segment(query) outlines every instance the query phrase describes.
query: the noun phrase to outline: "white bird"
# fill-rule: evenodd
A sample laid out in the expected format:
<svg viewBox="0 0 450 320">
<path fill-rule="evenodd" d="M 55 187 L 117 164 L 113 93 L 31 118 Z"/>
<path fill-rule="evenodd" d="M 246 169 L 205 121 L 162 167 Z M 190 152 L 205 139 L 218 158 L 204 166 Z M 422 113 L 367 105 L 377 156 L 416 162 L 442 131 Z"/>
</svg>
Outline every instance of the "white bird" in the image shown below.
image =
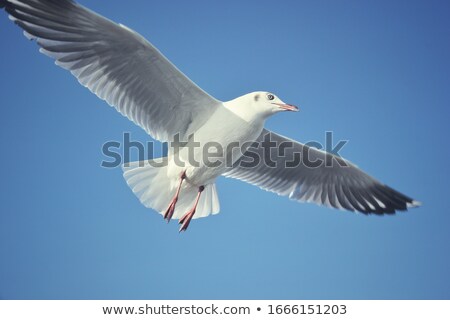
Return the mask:
<svg viewBox="0 0 450 320">
<path fill-rule="evenodd" d="M 296 107 L 285 103 L 273 94 L 266 92 L 254 92 L 227 102 L 222 102 L 210 96 L 184 75 L 151 44 L 136 32 L 120 24 L 115 23 L 70 0 L 0 0 L 0 7 L 4 7 L 13 21 L 23 29 L 26 36 L 39 44 L 41 52 L 55 59 L 57 65 L 70 71 L 79 82 L 142 128 L 152 137 L 164 142 L 173 142 L 176 135 L 182 141 L 186 141 L 193 133 L 194 141 L 201 146 L 193 151 L 185 145 L 177 151 L 169 152 L 166 166 L 157 167 L 148 162 L 135 162 L 124 166 L 124 176 L 129 186 L 144 205 L 161 213 L 166 220 L 179 219 L 181 232 L 186 230 L 191 220 L 219 213 L 219 202 L 215 185 L 216 178 L 222 175 L 242 180 L 269 191 L 300 201 L 311 202 L 336 208 L 365 213 L 383 214 L 418 206 L 418 202 L 377 181 L 348 161 L 336 156 L 310 147 L 264 129 L 265 120 L 270 116 L 281 111 L 298 111 Z M 224 147 L 224 151 L 217 156 L 220 165 L 213 166 L 204 162 L 204 146 L 212 141 Z M 271 148 L 268 154 L 260 142 L 265 139 L 275 142 L 278 148 Z M 310 162 L 301 161 L 294 166 L 286 166 L 300 154 Z M 245 146 L 240 148 L 227 148 L 235 142 Z M 280 152 L 280 145 L 289 146 Z M 253 162 L 248 160 L 259 159 L 263 161 Z M 191 156 L 197 161 L 189 161 Z M 256 141 L 251 145 L 245 142 Z"/>
</svg>

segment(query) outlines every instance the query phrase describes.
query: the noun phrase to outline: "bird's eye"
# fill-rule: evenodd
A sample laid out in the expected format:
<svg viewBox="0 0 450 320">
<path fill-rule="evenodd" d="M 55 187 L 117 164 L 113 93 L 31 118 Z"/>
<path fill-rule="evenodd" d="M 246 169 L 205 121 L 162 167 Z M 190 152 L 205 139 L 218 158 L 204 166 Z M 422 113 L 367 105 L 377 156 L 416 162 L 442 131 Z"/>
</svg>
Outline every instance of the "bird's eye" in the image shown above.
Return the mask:
<svg viewBox="0 0 450 320">
<path fill-rule="evenodd" d="M 275 95 L 269 94 L 267 96 L 268 100 L 274 100 L 275 97 L 273 96 Z"/>
</svg>

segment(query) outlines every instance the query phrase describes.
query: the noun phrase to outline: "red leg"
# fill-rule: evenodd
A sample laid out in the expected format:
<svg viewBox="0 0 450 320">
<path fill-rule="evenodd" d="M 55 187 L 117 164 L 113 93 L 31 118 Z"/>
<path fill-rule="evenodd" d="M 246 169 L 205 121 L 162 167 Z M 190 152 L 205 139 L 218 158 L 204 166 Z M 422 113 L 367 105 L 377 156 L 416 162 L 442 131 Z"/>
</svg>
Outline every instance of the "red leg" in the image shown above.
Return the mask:
<svg viewBox="0 0 450 320">
<path fill-rule="evenodd" d="M 163 217 L 165 218 L 169 223 L 174 213 L 176 204 L 178 200 L 178 198 L 181 188 L 183 182 L 186 178 L 186 171 L 183 171 L 183 172 L 180 177 L 180 181 L 175 195 L 171 201 Z"/>
<path fill-rule="evenodd" d="M 202 187 L 199 187 L 198 192 L 193 208 L 188 212 L 179 220 L 179 224 L 181 224 L 181 226 L 179 230 L 179 232 L 186 231 L 196 211 L 197 206 L 202 192 L 203 192 L 204 188 L 204 186 L 200 186 Z"/>
</svg>

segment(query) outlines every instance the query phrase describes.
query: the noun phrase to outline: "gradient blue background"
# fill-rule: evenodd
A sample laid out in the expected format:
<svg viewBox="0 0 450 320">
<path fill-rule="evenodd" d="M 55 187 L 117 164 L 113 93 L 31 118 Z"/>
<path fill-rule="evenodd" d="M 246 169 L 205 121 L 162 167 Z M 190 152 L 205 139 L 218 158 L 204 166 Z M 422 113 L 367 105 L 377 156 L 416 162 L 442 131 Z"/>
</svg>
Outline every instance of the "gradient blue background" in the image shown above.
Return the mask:
<svg viewBox="0 0 450 320">
<path fill-rule="evenodd" d="M 448 124 L 450 112 L 450 6 L 448 1 L 150 1 L 104 1 L 82 0 L 83 4 L 138 31 L 151 41 L 184 72 L 209 93 L 224 101 L 254 90 L 269 90 L 279 95 L 284 101 L 301 106 L 301 113 L 281 113 L 268 121 L 268 128 L 301 141 L 324 140 L 325 130 L 333 131 L 336 139 L 350 139 L 342 154 L 385 183 L 423 202 L 424 207 L 389 217 L 364 216 L 291 201 L 235 180 L 220 178 L 218 184 L 222 210 L 220 215 L 195 221 L 186 234 L 177 234 L 177 223 L 165 224 L 160 216 L 142 206 L 123 181 L 121 170 L 100 168 L 102 143 L 111 140 L 121 141 L 123 132 L 131 132 L 133 138 L 143 142 L 149 139 L 144 132 L 79 85 L 71 75 L 53 65 L 51 60 L 37 53 L 36 45 L 27 41 L 2 12 L 0 16 L 1 53 L 0 66 L 1 107 L 0 252 L 0 297 L 4 299 L 389 299 L 450 299 L 450 241 Z"/>
</svg>

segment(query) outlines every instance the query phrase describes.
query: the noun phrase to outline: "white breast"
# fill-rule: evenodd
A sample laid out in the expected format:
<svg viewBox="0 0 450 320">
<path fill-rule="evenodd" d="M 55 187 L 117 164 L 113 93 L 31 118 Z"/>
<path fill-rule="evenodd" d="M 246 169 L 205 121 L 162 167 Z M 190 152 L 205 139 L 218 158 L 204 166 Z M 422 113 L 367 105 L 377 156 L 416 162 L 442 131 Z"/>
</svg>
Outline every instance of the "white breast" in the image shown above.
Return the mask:
<svg viewBox="0 0 450 320">
<path fill-rule="evenodd" d="M 233 163 L 237 161 L 248 148 L 253 140 L 254 142 L 263 130 L 264 121 L 246 121 L 227 108 L 219 108 L 205 124 L 193 134 L 192 139 L 187 146 L 181 149 L 176 153 L 177 150 L 169 150 L 170 158 L 169 168 L 168 172 L 171 177 L 177 176 L 186 169 L 187 181 L 198 186 L 211 183 L 231 167 Z"/>
</svg>

